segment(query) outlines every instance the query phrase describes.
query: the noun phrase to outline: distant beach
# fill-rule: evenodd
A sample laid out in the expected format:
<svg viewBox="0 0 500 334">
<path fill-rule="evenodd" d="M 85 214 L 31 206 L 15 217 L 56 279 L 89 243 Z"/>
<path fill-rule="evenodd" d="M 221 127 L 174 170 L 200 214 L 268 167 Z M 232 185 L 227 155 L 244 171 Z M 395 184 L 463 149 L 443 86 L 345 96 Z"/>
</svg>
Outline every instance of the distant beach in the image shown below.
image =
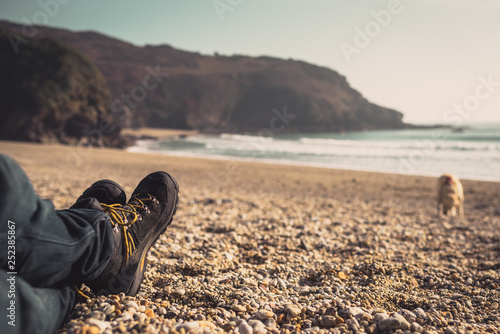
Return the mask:
<svg viewBox="0 0 500 334">
<path fill-rule="evenodd" d="M 194 130 L 171 129 L 153 128 L 149 128 L 139 128 L 135 129 L 127 128 L 122 129 L 121 134 L 125 136 L 131 136 L 135 138 L 153 138 L 160 139 L 181 137 L 190 136 L 198 134 L 198 131 Z"/>
</svg>

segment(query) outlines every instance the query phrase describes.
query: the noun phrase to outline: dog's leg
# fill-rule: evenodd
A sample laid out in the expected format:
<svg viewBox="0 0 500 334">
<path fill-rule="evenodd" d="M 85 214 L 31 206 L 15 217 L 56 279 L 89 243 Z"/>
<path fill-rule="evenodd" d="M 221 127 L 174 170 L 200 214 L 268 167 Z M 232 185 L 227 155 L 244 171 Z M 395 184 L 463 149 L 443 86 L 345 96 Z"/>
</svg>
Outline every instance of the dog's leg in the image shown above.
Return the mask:
<svg viewBox="0 0 500 334">
<path fill-rule="evenodd" d="M 442 205 L 442 209 L 443 215 L 447 216 L 449 215 L 450 209 L 443 203 Z"/>
</svg>

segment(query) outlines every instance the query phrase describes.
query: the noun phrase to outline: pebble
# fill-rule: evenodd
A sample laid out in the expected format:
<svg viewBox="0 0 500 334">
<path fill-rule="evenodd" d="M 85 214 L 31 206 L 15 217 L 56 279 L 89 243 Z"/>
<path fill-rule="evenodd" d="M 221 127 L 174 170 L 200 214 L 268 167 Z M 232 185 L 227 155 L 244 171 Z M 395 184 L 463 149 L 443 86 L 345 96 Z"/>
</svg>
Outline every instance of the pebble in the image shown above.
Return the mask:
<svg viewBox="0 0 500 334">
<path fill-rule="evenodd" d="M 415 321 L 417 318 L 417 316 L 412 312 L 406 309 L 402 309 L 397 312 L 404 317 L 407 321 L 411 323 Z"/>
<path fill-rule="evenodd" d="M 261 321 L 257 320 L 251 320 L 247 322 L 252 328 L 253 329 L 253 333 L 259 334 L 263 334 L 267 333 L 267 331 L 264 324 Z"/>
<path fill-rule="evenodd" d="M 408 330 L 410 327 L 410 323 L 405 317 L 398 313 L 394 313 L 393 315 L 392 313 L 392 317 L 397 318 L 400 323 L 400 324 L 399 328 L 403 330 Z"/>
<path fill-rule="evenodd" d="M 109 322 L 101 321 L 96 319 L 90 318 L 89 320 L 88 318 L 87 324 L 91 325 L 91 327 L 94 326 L 98 328 L 100 332 L 106 331 L 107 329 L 111 329 L 111 325 Z"/>
<path fill-rule="evenodd" d="M 352 317 L 361 316 L 361 314 L 365 313 L 361 308 L 357 307 L 350 307 L 344 312 L 346 313 L 350 316 Z"/>
<path fill-rule="evenodd" d="M 343 272 L 341 270 L 338 274 L 338 278 L 342 280 L 346 280 L 347 279 L 347 275 Z"/>
<path fill-rule="evenodd" d="M 389 317 L 389 318 L 383 319 L 378 322 L 377 326 L 380 331 L 394 330 L 402 328 L 402 324 L 399 318 Z"/>
<path fill-rule="evenodd" d="M 301 309 L 296 306 L 292 304 L 286 304 L 284 308 L 285 312 L 287 313 L 293 318 L 301 314 Z"/>
<path fill-rule="evenodd" d="M 100 331 L 98 327 L 94 326 L 89 326 L 87 325 L 82 328 L 82 334 L 99 334 Z"/>
<path fill-rule="evenodd" d="M 374 315 L 374 319 L 376 322 L 380 322 L 381 321 L 389 318 L 389 315 L 388 314 L 384 312 L 385 313 L 377 313 Z"/>
<path fill-rule="evenodd" d="M 181 297 L 184 295 L 185 295 L 186 291 L 184 288 L 179 288 L 175 290 L 174 290 L 173 294 Z"/>
<path fill-rule="evenodd" d="M 114 312 L 115 310 L 115 306 L 113 305 L 108 304 L 106 305 L 102 308 L 103 313 L 106 315 L 108 315 Z"/>
<path fill-rule="evenodd" d="M 274 317 L 275 315 L 272 311 L 264 310 L 260 310 L 255 313 L 255 315 L 256 317 L 261 320 L 266 320 Z"/>
<path fill-rule="evenodd" d="M 239 324 L 238 329 L 240 334 L 252 334 L 253 332 L 253 328 L 246 322 L 244 321 Z"/>
<path fill-rule="evenodd" d="M 180 324 L 176 325 L 174 328 L 176 331 L 181 332 L 183 330 L 187 333 L 195 332 L 200 326 L 198 322 L 196 321 L 189 321 L 191 322 L 187 322 Z"/>
<path fill-rule="evenodd" d="M 457 333 L 454 328 L 450 327 L 448 327 L 446 328 L 444 333 L 447 334 L 457 334 Z"/>
<path fill-rule="evenodd" d="M 276 328 L 276 324 L 277 325 L 275 320 L 271 318 L 272 319 L 267 319 L 265 322 L 265 326 L 272 329 Z"/>
<path fill-rule="evenodd" d="M 422 328 L 422 327 L 419 323 L 415 322 L 411 323 L 410 327 L 410 331 L 413 332 L 421 332 Z"/>
<path fill-rule="evenodd" d="M 336 323 L 336 319 L 334 316 L 328 315 L 324 315 L 320 318 L 320 322 L 321 326 L 326 327 L 334 327 Z"/>
<path fill-rule="evenodd" d="M 236 322 L 232 321 L 227 323 L 223 325 L 222 324 L 222 328 L 226 331 L 230 331 L 233 330 L 236 326 Z"/>
<path fill-rule="evenodd" d="M 232 306 L 232 310 L 234 310 L 234 311 L 239 313 L 246 312 L 247 308 L 246 307 L 242 305 L 237 304 Z"/>
</svg>

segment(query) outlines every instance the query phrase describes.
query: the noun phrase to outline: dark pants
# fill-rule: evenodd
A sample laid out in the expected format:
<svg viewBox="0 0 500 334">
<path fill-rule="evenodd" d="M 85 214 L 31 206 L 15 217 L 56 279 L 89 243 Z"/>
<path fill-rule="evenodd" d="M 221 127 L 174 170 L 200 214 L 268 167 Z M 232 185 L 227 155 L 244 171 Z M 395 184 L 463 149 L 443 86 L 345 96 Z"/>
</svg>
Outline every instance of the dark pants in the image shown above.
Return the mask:
<svg viewBox="0 0 500 334">
<path fill-rule="evenodd" d="M 31 184 L 23 170 L 10 157 L 0 154 L 0 316 L 0 333 L 52 333 L 59 328 L 74 306 L 76 293 L 74 287 L 75 285 L 97 277 L 105 267 L 113 251 L 113 237 L 112 226 L 107 215 L 100 211 L 83 209 L 55 210 L 52 202 L 40 199 L 35 193 Z"/>
</svg>

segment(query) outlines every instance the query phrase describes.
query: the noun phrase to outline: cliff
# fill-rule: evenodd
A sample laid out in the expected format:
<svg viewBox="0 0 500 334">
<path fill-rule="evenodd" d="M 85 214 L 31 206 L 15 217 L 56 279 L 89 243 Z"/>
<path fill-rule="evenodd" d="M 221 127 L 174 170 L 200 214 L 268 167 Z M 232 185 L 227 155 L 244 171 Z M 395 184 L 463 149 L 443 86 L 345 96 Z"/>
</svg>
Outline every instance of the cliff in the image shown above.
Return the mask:
<svg viewBox="0 0 500 334">
<path fill-rule="evenodd" d="M 313 65 L 300 61 L 263 57 L 205 55 L 179 50 L 167 45 L 140 47 L 93 32 L 77 32 L 36 26 L 36 36 L 50 37 L 78 50 L 91 60 L 103 74 L 111 92 L 111 108 L 115 116 L 119 116 L 121 126 L 132 127 L 142 126 L 193 129 L 211 133 L 228 132 L 256 132 L 268 127 L 277 114 L 286 111 L 290 118 L 284 123 L 275 122 L 275 128 L 285 132 L 329 132 L 377 129 L 395 129 L 407 127 L 402 120 L 403 115 L 399 112 L 370 103 L 357 91 L 350 86 L 345 77 L 330 69 Z M 22 36 L 22 26 L 0 20 L 0 26 Z"/>
<path fill-rule="evenodd" d="M 119 146 L 124 143 L 119 137 L 119 127 L 113 124 L 113 119 L 110 109 L 110 93 L 104 78 L 96 67 L 83 55 L 75 50 L 49 38 L 34 38 L 20 48 L 17 53 L 13 52 L 7 30 L 0 30 L 0 100 L 2 104 L 0 108 L 0 139 L 46 142 L 57 142 L 101 146 Z"/>
</svg>

